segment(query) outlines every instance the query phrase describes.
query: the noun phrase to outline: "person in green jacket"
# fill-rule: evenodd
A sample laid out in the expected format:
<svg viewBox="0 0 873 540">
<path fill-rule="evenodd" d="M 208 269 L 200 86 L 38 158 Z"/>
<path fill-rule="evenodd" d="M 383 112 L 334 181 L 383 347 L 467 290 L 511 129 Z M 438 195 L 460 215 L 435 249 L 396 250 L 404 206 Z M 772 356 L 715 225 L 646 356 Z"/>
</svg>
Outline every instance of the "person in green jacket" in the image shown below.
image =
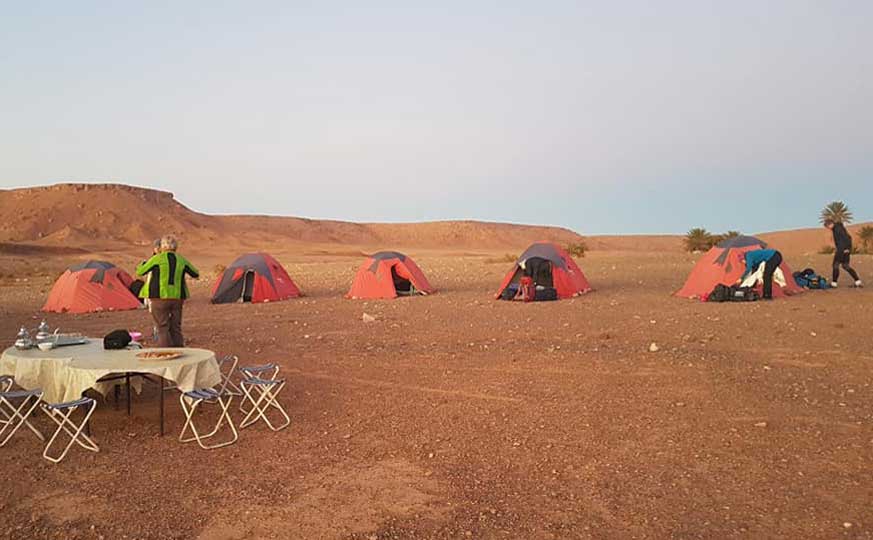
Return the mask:
<svg viewBox="0 0 873 540">
<path fill-rule="evenodd" d="M 200 274 L 188 260 L 176 253 L 178 243 L 175 237 L 168 235 L 161 239 L 159 252 L 137 267 L 136 274 L 140 277 L 147 277 L 146 282 L 140 293 L 141 297 L 149 300 L 151 313 L 157 328 L 157 346 L 162 347 L 184 347 L 184 338 L 182 332 L 182 319 L 183 303 L 189 296 L 186 280 L 186 275 L 198 279 Z"/>
</svg>

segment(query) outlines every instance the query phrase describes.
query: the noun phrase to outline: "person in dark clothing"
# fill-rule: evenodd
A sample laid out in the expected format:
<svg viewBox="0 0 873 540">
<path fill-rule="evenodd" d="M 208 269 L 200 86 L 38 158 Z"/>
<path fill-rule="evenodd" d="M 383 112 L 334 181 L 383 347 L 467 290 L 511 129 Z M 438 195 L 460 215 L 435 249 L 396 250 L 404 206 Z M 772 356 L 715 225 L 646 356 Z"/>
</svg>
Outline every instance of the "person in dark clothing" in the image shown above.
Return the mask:
<svg viewBox="0 0 873 540">
<path fill-rule="evenodd" d="M 824 221 L 824 226 L 832 231 L 835 248 L 833 263 L 832 287 L 837 288 L 841 266 L 854 280 L 854 287 L 862 287 L 863 285 L 857 273 L 850 265 L 850 261 L 852 250 L 852 238 L 843 224 L 829 219 Z"/>
<path fill-rule="evenodd" d="M 747 277 L 756 272 L 762 263 L 764 264 L 762 298 L 769 301 L 773 298 L 772 294 L 774 275 L 777 269 L 779 268 L 783 261 L 782 255 L 779 251 L 771 249 L 762 249 L 745 252 L 744 259 L 746 270 L 737 283 L 742 283 Z"/>
</svg>

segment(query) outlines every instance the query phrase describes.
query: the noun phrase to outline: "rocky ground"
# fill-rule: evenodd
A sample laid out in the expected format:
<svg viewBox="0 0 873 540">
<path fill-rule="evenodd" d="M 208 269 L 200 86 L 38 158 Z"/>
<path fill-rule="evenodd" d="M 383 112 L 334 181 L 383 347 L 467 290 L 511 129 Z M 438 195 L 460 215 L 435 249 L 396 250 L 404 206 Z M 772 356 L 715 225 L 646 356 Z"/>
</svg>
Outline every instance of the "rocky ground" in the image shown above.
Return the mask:
<svg viewBox="0 0 873 540">
<path fill-rule="evenodd" d="M 169 400 L 168 436 L 158 436 L 156 390 L 148 386 L 134 399 L 132 417 L 102 399 L 92 423 L 100 454 L 74 450 L 60 466 L 44 461 L 35 437 L 22 432 L 0 451 L 2 538 L 198 538 L 213 540 L 272 538 L 386 539 L 391 538 L 868 538 L 873 536 L 873 349 L 872 289 L 817 292 L 770 303 L 711 305 L 671 297 L 694 263 L 691 255 L 595 253 L 580 261 L 597 292 L 574 300 L 536 304 L 501 303 L 491 299 L 507 266 L 498 255 L 422 253 L 416 259 L 441 293 L 429 297 L 372 302 L 341 299 L 360 259 L 349 255 L 300 256 L 278 253 L 307 297 L 275 304 L 211 306 L 208 302 L 210 279 L 197 284 L 185 312 L 185 331 L 191 345 L 239 355 L 244 363 L 278 362 L 289 382 L 282 397 L 294 423 L 277 434 L 258 426 L 243 431 L 237 445 L 209 452 L 175 440 L 183 418 L 174 398 Z M 8 271 L 0 287 L 0 345 L 9 347 L 20 324 L 34 325 L 52 278 Z M 148 329 L 146 312 L 48 316 L 49 324 L 99 337 L 114 328 Z M 795 268 L 830 266 L 824 258 L 809 256 L 789 260 Z M 858 258 L 857 268 L 873 277 L 870 258 Z M 201 268 L 211 269 L 221 261 L 200 257 Z M 377 320 L 365 324 L 364 312 Z"/>
</svg>

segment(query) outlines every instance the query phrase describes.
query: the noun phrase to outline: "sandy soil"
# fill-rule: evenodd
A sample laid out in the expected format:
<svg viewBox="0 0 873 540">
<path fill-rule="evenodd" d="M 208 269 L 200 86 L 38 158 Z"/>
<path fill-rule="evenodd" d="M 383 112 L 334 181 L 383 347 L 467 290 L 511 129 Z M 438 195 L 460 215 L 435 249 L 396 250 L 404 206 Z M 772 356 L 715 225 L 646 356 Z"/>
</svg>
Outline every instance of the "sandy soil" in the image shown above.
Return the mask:
<svg viewBox="0 0 873 540">
<path fill-rule="evenodd" d="M 558 303 L 510 304 L 490 299 L 508 265 L 492 262 L 503 254 L 412 252 L 440 293 L 430 297 L 373 302 L 342 300 L 359 259 L 354 252 L 308 254 L 275 251 L 307 296 L 293 301 L 261 305 L 208 305 L 209 278 L 197 284 L 184 316 L 189 344 L 240 355 L 243 363 L 278 362 L 289 382 L 282 398 L 294 423 L 277 434 L 258 426 L 245 430 L 236 445 L 210 453 L 176 441 L 183 415 L 170 398 L 167 437 L 158 437 L 156 389 L 148 387 L 134 399 L 132 416 L 102 400 L 93 420 L 93 434 L 102 449 L 98 455 L 75 450 L 60 466 L 43 461 L 37 439 L 25 432 L 0 451 L 2 538 L 199 538 L 211 540 L 271 538 L 381 539 L 392 538 L 868 538 L 873 536 L 873 379 L 871 289 L 811 293 L 772 303 L 709 305 L 671 297 L 694 263 L 693 255 L 596 253 L 580 261 L 597 292 Z M 0 280 L 0 345 L 8 347 L 21 323 L 34 325 L 51 277 Z M 146 329 L 150 324 L 144 312 L 48 316 L 51 325 L 99 336 L 115 328 Z M 828 267 L 825 258 L 797 256 L 789 260 L 794 267 Z M 866 276 L 873 276 L 873 260 L 860 256 L 855 266 Z M 207 270 L 230 257 L 193 256 Z M 18 254 L 3 260 L 6 269 L 34 255 Z M 39 259 L 49 270 L 59 263 L 42 254 Z M 365 312 L 378 318 L 374 324 L 361 322 Z"/>
</svg>

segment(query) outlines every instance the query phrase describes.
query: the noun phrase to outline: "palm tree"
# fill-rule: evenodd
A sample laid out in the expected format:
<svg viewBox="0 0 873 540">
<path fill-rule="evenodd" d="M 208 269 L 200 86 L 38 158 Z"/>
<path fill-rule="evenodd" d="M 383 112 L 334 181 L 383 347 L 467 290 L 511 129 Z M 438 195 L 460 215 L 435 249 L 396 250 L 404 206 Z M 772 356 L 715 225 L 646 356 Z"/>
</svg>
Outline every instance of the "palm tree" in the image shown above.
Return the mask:
<svg viewBox="0 0 873 540">
<path fill-rule="evenodd" d="M 690 252 L 702 251 L 710 248 L 712 245 L 713 236 L 704 228 L 692 228 L 686 235 L 684 239 L 686 250 Z"/>
<path fill-rule="evenodd" d="M 828 220 L 838 223 L 849 224 L 853 219 L 853 215 L 846 204 L 841 201 L 834 201 L 824 207 L 820 215 L 820 221 L 823 223 Z"/>
<path fill-rule="evenodd" d="M 858 235 L 863 245 L 865 253 L 869 253 L 871 249 L 871 243 L 873 243 L 873 226 L 867 225 L 859 229 Z"/>
<path fill-rule="evenodd" d="M 735 238 L 741 236 L 742 233 L 738 231 L 732 230 L 730 230 L 722 235 L 723 239 L 728 239 Z"/>
</svg>

